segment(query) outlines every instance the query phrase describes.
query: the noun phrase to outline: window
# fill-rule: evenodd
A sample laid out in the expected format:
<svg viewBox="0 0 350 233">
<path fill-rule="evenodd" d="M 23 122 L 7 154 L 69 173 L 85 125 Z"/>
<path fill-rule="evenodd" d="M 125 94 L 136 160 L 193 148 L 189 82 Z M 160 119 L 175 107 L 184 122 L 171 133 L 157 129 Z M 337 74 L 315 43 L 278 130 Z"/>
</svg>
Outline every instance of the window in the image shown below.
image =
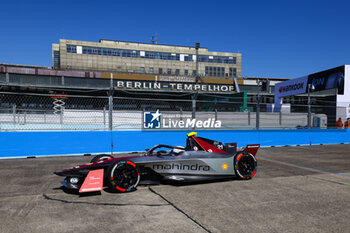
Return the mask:
<svg viewBox="0 0 350 233">
<path fill-rule="evenodd" d="M 171 69 L 169 67 L 167 70 L 167 74 L 171 74 Z"/>
<path fill-rule="evenodd" d="M 67 53 L 76 53 L 76 46 L 75 45 L 71 45 L 67 44 L 66 50 L 67 48 Z"/>
<path fill-rule="evenodd" d="M 157 59 L 162 60 L 171 60 L 191 62 L 195 61 L 196 55 L 192 54 L 182 54 L 165 52 L 145 51 L 138 50 L 120 49 L 108 48 L 89 46 L 79 46 L 82 47 L 82 53 L 85 54 L 109 56 L 131 57 L 136 58 Z M 198 55 L 198 62 L 217 63 L 236 64 L 237 58 L 232 56 L 216 56 L 202 55 Z M 67 53 L 77 53 L 77 46 L 68 44 L 66 46 Z"/>
<path fill-rule="evenodd" d="M 180 69 L 176 69 L 175 73 L 176 75 L 180 75 Z"/>
<path fill-rule="evenodd" d="M 137 55 L 136 51 L 134 51 L 136 50 L 132 51 L 131 56 L 132 57 L 136 57 Z"/>
<path fill-rule="evenodd" d="M 149 73 L 154 73 L 154 68 L 152 67 L 149 68 Z"/>
<path fill-rule="evenodd" d="M 140 67 L 140 71 L 141 73 L 145 73 L 145 67 Z"/>
<path fill-rule="evenodd" d="M 54 51 L 54 68 L 60 68 L 60 55 L 59 51 Z"/>
<path fill-rule="evenodd" d="M 236 77 L 237 75 L 237 69 L 235 68 L 229 68 L 229 76 L 232 77 Z"/>
<path fill-rule="evenodd" d="M 224 67 L 220 67 L 219 70 L 218 76 L 220 77 L 224 77 L 225 73 L 225 68 Z"/>
<path fill-rule="evenodd" d="M 192 73 L 193 77 L 194 76 L 197 74 L 196 70 L 193 70 Z"/>
<path fill-rule="evenodd" d="M 188 70 L 186 68 L 184 71 L 184 75 L 188 75 Z"/>
<path fill-rule="evenodd" d="M 225 67 L 216 67 L 206 66 L 205 69 L 205 74 L 206 76 L 217 77 L 224 77 L 225 75 Z M 228 75 L 227 73 L 226 77 Z"/>
<path fill-rule="evenodd" d="M 159 72 L 157 73 L 162 74 L 163 73 L 163 69 L 161 68 L 159 68 Z"/>
</svg>

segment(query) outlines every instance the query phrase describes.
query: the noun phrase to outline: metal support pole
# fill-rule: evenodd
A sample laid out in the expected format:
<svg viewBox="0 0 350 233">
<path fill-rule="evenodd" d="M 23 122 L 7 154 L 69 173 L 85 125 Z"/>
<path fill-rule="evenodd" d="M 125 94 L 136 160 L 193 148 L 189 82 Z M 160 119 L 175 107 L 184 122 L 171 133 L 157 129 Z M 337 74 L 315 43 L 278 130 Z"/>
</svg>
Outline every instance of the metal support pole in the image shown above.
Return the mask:
<svg viewBox="0 0 350 233">
<path fill-rule="evenodd" d="M 9 83 L 10 82 L 9 77 L 9 73 L 6 73 L 6 83 Z"/>
<path fill-rule="evenodd" d="M 106 107 L 104 107 L 103 110 L 103 123 L 105 127 L 106 124 Z"/>
<path fill-rule="evenodd" d="M 238 77 L 234 76 L 234 83 L 236 90 L 237 93 L 240 93 L 239 85 L 238 84 L 237 78 Z"/>
<path fill-rule="evenodd" d="M 279 115 L 279 124 L 281 127 L 282 123 L 282 112 L 280 110 Z"/>
<path fill-rule="evenodd" d="M 248 125 L 251 125 L 251 113 L 252 112 L 248 111 Z"/>
<path fill-rule="evenodd" d="M 108 121 L 109 125 L 109 130 L 112 131 L 113 125 L 113 118 L 112 113 L 113 115 L 112 111 L 113 113 L 113 95 L 112 97 L 111 92 L 108 98 L 109 100 L 109 113 L 108 111 L 109 123 Z"/>
<path fill-rule="evenodd" d="M 310 94 L 311 88 L 311 84 L 308 84 L 308 115 L 307 119 L 308 121 L 307 126 L 309 130 L 311 127 L 311 101 Z"/>
<path fill-rule="evenodd" d="M 192 119 L 195 119 L 196 117 L 196 98 L 197 94 L 193 94 L 192 97 Z"/>
<path fill-rule="evenodd" d="M 199 80 L 199 69 L 198 64 L 199 60 L 198 55 L 198 51 L 200 47 L 200 43 L 197 42 L 196 45 L 195 50 L 196 48 L 196 72 L 195 83 L 197 84 Z M 196 117 L 196 100 L 198 93 L 199 92 L 197 92 L 192 95 L 192 119 L 195 119 Z"/>
<path fill-rule="evenodd" d="M 12 106 L 13 120 L 14 125 L 16 122 L 16 105 L 14 105 Z"/>
<path fill-rule="evenodd" d="M 183 111 L 181 107 L 180 110 L 180 120 L 183 120 Z"/>
<path fill-rule="evenodd" d="M 46 123 L 47 122 L 46 117 L 46 111 L 44 111 L 44 123 Z"/>
<path fill-rule="evenodd" d="M 218 113 L 216 108 L 215 110 L 215 121 L 217 121 L 218 117 Z"/>
<path fill-rule="evenodd" d="M 60 108 L 60 124 L 63 124 L 63 111 L 64 109 L 62 105 Z"/>
<path fill-rule="evenodd" d="M 27 113 L 25 111 L 24 114 L 23 124 L 26 124 Z"/>
<path fill-rule="evenodd" d="M 198 81 L 199 76 L 199 72 L 198 68 L 199 70 L 198 64 L 199 60 L 198 56 L 198 52 L 200 45 L 201 44 L 197 42 L 196 45 L 195 49 L 196 47 L 196 84 Z"/>
<path fill-rule="evenodd" d="M 257 80 L 258 88 L 257 95 L 257 99 L 256 114 L 256 129 L 259 129 L 260 127 L 260 80 Z"/>
<path fill-rule="evenodd" d="M 113 73 L 111 73 L 110 85 L 109 96 L 109 115 L 108 113 L 109 117 L 109 130 L 112 131 L 113 127 L 113 91 L 114 93 L 113 84 Z"/>
</svg>

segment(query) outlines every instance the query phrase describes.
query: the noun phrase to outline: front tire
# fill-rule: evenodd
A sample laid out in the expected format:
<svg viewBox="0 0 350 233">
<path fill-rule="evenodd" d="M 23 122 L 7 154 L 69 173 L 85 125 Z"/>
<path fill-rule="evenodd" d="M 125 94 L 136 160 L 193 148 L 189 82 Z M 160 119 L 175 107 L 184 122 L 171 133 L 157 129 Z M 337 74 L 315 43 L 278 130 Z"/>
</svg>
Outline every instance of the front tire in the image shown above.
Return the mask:
<svg viewBox="0 0 350 233">
<path fill-rule="evenodd" d="M 248 152 L 244 151 L 243 152 L 239 152 L 235 155 L 234 160 L 234 170 L 236 175 L 239 179 L 248 180 L 252 178 L 256 174 L 257 168 L 257 161 L 254 155 Z"/>
<path fill-rule="evenodd" d="M 128 192 L 136 190 L 137 185 L 139 184 L 140 178 L 140 173 L 138 168 L 135 163 L 134 163 L 130 161 L 118 161 L 110 166 L 107 170 L 107 174 L 109 182 L 109 186 L 112 190 L 120 192 Z"/>
</svg>

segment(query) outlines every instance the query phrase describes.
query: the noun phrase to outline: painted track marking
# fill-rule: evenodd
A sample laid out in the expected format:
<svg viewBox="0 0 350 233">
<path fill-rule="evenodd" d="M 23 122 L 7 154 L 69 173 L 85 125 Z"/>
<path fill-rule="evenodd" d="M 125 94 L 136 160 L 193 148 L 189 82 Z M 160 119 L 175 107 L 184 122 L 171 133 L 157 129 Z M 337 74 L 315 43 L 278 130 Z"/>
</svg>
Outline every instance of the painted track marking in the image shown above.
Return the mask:
<svg viewBox="0 0 350 233">
<path fill-rule="evenodd" d="M 337 173 L 335 173 L 327 171 L 311 168 L 310 168 L 303 166 L 280 161 L 259 157 L 260 160 L 269 162 L 281 165 L 285 165 L 286 166 L 298 168 L 319 173 L 331 175 L 338 176 L 344 178 L 350 178 L 350 176 L 348 175 Z"/>
</svg>

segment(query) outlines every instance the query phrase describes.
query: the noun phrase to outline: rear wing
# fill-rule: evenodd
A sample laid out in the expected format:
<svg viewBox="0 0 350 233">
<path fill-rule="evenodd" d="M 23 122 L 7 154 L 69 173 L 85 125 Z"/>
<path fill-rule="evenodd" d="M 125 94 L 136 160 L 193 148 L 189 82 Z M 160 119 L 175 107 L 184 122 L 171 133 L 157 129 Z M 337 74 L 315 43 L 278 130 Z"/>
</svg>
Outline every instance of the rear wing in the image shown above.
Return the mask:
<svg viewBox="0 0 350 233">
<path fill-rule="evenodd" d="M 251 145 L 247 145 L 244 150 L 245 151 L 250 153 L 254 155 L 255 156 L 257 152 L 260 147 L 260 144 L 249 144 Z"/>
</svg>

